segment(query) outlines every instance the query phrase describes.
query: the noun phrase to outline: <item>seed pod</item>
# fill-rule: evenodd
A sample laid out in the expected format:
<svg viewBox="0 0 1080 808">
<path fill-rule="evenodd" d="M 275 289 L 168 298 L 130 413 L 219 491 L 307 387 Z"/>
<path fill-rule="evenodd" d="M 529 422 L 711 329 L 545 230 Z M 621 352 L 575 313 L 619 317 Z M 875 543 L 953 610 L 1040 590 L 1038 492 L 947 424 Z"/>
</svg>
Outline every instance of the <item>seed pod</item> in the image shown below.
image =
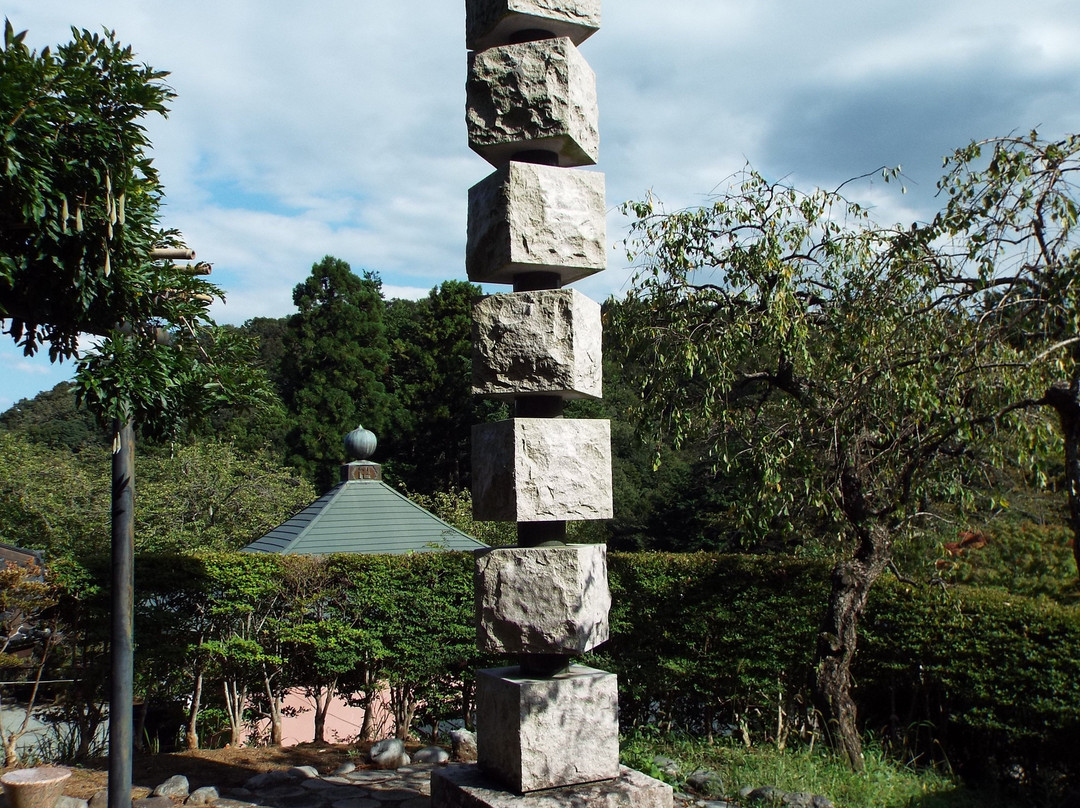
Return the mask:
<svg viewBox="0 0 1080 808">
<path fill-rule="evenodd" d="M 121 193 L 117 199 L 118 205 L 118 212 L 117 217 L 119 223 L 122 227 L 125 223 L 125 208 L 126 194 Z"/>
</svg>

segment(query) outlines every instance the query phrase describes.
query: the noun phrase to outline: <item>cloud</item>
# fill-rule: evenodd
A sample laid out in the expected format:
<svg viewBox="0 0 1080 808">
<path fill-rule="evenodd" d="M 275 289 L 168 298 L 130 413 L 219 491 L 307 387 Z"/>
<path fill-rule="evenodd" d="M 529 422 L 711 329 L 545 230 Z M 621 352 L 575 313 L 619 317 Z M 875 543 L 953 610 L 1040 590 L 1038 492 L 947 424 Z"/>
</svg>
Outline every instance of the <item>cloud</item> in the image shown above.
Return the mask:
<svg viewBox="0 0 1080 808">
<path fill-rule="evenodd" d="M 168 119 L 148 121 L 156 161 L 167 190 L 166 224 L 182 231 L 229 295 L 218 315 L 227 322 L 290 313 L 292 289 L 326 253 L 380 273 L 386 289 L 427 290 L 446 278 L 463 278 L 467 189 L 492 170 L 467 147 L 464 123 L 464 4 L 429 0 L 394 5 L 327 0 L 302 7 L 279 0 L 161 0 L 152 4 L 135 0 L 9 0 L 6 13 L 37 47 L 68 40 L 70 24 L 96 30 L 109 25 L 150 64 L 173 72 L 168 81 L 179 93 Z M 599 170 L 607 176 L 610 269 L 577 285 L 597 300 L 625 288 L 629 274 L 620 248 L 628 222 L 615 208 L 652 190 L 672 209 L 699 204 L 747 161 L 773 179 L 829 187 L 881 165 L 903 165 L 911 191 L 904 198 L 880 184 L 855 187 L 885 220 L 931 216 L 941 156 L 969 140 L 1039 126 L 1050 136 L 1080 129 L 1080 7 L 1071 0 L 985 0 L 975 6 L 961 0 L 834 0 L 830 3 L 621 0 L 604 4 L 603 28 L 581 46 L 598 79 L 601 137 Z"/>
</svg>

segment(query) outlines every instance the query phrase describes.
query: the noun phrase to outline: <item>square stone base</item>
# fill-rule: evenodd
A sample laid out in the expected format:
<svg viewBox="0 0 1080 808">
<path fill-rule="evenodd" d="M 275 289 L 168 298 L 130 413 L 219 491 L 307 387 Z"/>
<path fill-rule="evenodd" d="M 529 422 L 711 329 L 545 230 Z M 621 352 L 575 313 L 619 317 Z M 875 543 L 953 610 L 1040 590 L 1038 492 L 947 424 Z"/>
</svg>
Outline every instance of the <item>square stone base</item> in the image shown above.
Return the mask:
<svg viewBox="0 0 1080 808">
<path fill-rule="evenodd" d="M 519 796 L 503 789 L 494 781 L 483 774 L 476 764 L 460 764 L 433 771 L 431 783 L 431 808 L 673 808 L 673 791 L 671 786 L 629 768 L 621 767 L 617 779 L 582 785 L 550 789 Z"/>
<path fill-rule="evenodd" d="M 477 671 L 476 693 L 478 765 L 507 788 L 519 793 L 612 779 L 619 774 L 617 675 L 580 665 L 571 665 L 568 672 L 548 678 L 535 678 L 522 674 L 517 666 Z"/>
</svg>

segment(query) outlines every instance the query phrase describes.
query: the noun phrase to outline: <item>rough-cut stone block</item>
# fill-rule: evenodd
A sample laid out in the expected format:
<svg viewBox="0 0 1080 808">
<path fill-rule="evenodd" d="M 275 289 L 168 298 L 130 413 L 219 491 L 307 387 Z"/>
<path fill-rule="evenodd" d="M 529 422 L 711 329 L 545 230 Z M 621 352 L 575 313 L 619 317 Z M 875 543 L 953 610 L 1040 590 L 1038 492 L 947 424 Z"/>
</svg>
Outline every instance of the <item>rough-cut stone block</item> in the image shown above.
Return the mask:
<svg viewBox="0 0 1080 808">
<path fill-rule="evenodd" d="M 431 783 L 431 803 L 434 808 L 673 808 L 673 788 L 667 784 L 625 767 L 620 767 L 619 777 L 613 780 L 578 786 L 559 788 L 517 796 L 505 790 L 473 764 L 451 765 L 433 772 Z"/>
<path fill-rule="evenodd" d="M 562 289 L 491 295 L 474 306 L 473 331 L 473 394 L 504 399 L 524 393 L 559 395 L 565 398 L 599 398 L 602 394 L 602 331 L 600 306 L 575 289 Z"/>
<path fill-rule="evenodd" d="M 603 270 L 606 265 L 606 215 L 604 174 L 594 171 L 574 170 L 512 161 L 470 189 L 466 253 L 466 267 L 470 281 L 482 283 L 513 283 L 517 273 L 542 271 L 557 273 L 565 284 Z"/>
<path fill-rule="evenodd" d="M 617 703 L 617 678 L 614 674 L 574 664 L 567 672 L 548 678 L 535 678 L 522 675 L 516 666 L 478 671 L 476 692 L 478 763 L 483 770 L 517 793 L 616 778 L 619 773 Z"/>
<path fill-rule="evenodd" d="M 595 75 L 569 38 L 550 39 L 498 47 L 470 54 L 467 84 L 467 124 L 470 147 L 496 167 L 503 166 L 519 151 L 543 150 L 556 153 L 560 167 L 570 167 L 594 164 L 598 157 L 599 141 Z"/>
<path fill-rule="evenodd" d="M 480 50 L 509 43 L 514 35 L 524 30 L 543 30 L 560 37 L 569 37 L 578 45 L 598 30 L 601 22 L 601 0 L 466 0 L 466 44 L 469 49 Z"/>
<path fill-rule="evenodd" d="M 472 432 L 473 514 L 477 520 L 527 522 L 593 520 L 612 518 L 610 423 L 600 419 L 516 418 L 498 422 L 476 425 Z"/>
<path fill-rule="evenodd" d="M 476 551 L 475 589 L 478 647 L 483 651 L 499 654 L 578 654 L 586 652 L 608 639 L 608 613 L 610 604 L 605 545 L 568 545 L 553 547 L 503 548 Z"/>
</svg>

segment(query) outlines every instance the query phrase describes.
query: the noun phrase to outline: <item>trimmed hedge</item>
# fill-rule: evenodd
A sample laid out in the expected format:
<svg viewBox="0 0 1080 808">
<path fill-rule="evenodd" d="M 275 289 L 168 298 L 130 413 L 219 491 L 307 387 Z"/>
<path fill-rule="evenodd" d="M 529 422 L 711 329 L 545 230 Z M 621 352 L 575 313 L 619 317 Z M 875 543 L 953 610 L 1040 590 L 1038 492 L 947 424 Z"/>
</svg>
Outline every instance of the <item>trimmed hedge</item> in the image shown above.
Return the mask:
<svg viewBox="0 0 1080 808">
<path fill-rule="evenodd" d="M 782 557 L 707 554 L 609 553 L 612 639 L 584 661 L 620 675 L 621 720 L 624 726 L 655 724 L 700 735 L 732 731 L 757 740 L 773 740 L 810 726 L 809 687 L 815 634 L 828 594 L 828 564 Z M 1067 761 L 1080 746 L 1080 608 L 983 589 L 920 589 L 884 577 L 875 588 L 861 629 L 855 695 L 865 727 L 914 755 L 947 754 L 955 765 L 961 760 Z M 472 560 L 464 553 L 399 556 L 337 556 L 303 561 L 323 570 L 321 589 L 307 593 L 327 609 L 322 620 L 352 621 L 378 644 L 385 679 L 442 703 L 440 718 L 469 707 L 468 693 L 449 694 L 470 667 L 487 663 L 473 646 Z M 278 600 L 289 596 L 278 584 L 289 577 L 290 557 L 222 553 L 214 556 L 151 557 L 139 559 L 135 573 L 139 615 L 136 630 L 142 671 L 175 667 L 177 651 L 197 648 L 196 636 L 214 630 L 213 614 L 232 611 L 229 598 L 252 598 L 251 609 L 260 608 L 258 592 L 268 585 Z M 107 567 L 70 579 L 87 607 L 98 602 Z M 314 601 L 297 607 L 281 601 L 274 606 L 282 625 L 315 609 Z M 314 664 L 289 664 L 290 676 L 318 668 Z M 304 645 L 291 645 L 291 654 L 302 654 Z M 426 687 L 424 681 L 443 680 L 440 687 Z M 154 654 L 168 655 L 154 665 Z"/>
<path fill-rule="evenodd" d="M 1080 609 L 1004 593 L 999 590 L 958 587 L 948 591 L 908 586 L 888 576 L 875 586 L 863 621 L 855 670 L 856 696 L 864 726 L 910 755 L 947 756 L 953 760 L 1075 764 L 1074 750 L 1080 747 Z M 808 724 L 812 715 L 808 709 L 814 639 L 828 593 L 829 566 L 819 561 L 800 561 L 776 556 L 611 554 L 608 558 L 613 595 L 612 638 L 590 662 L 620 673 L 621 720 L 628 725 L 659 723 L 698 734 L 728 730 L 769 741 Z"/>
</svg>

